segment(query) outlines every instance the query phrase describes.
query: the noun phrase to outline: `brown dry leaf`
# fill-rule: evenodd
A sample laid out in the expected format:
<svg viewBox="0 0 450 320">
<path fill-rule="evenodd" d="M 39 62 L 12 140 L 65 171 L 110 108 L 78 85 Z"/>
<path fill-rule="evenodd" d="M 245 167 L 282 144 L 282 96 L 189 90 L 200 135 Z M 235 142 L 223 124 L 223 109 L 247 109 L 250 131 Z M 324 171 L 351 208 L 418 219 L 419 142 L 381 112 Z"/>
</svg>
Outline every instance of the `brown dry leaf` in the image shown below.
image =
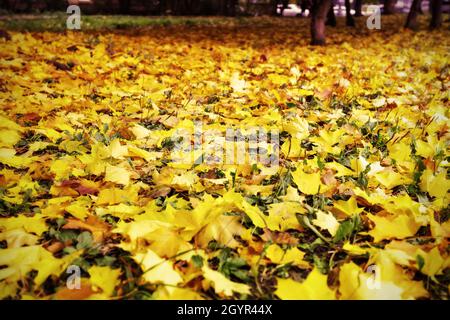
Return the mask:
<svg viewBox="0 0 450 320">
<path fill-rule="evenodd" d="M 61 228 L 65 229 L 86 230 L 91 232 L 93 236 L 94 242 L 102 242 L 104 238 L 108 233 L 110 229 L 110 226 L 95 216 L 89 215 L 84 222 L 80 220 L 71 218 L 67 219 L 67 223 Z"/>
<path fill-rule="evenodd" d="M 78 289 L 70 289 L 67 287 L 63 287 L 62 289 L 58 290 L 56 294 L 55 295 L 55 299 L 60 300 L 81 300 L 89 298 L 91 295 L 95 293 L 92 288 L 90 283 L 86 281 L 81 281 L 80 284 L 80 288 Z"/>
</svg>

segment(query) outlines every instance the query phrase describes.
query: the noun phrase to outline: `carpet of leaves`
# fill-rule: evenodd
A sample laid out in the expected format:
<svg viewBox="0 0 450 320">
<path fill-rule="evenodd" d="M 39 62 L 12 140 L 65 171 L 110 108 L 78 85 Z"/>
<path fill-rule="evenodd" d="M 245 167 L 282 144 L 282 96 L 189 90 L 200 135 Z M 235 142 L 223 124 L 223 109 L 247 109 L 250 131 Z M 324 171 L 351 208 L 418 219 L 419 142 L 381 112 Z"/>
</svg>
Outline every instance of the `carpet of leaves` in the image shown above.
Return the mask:
<svg viewBox="0 0 450 320">
<path fill-rule="evenodd" d="M 249 24 L 229 23 L 216 26 L 181 25 L 105 32 L 10 32 L 11 39 L 0 38 L 0 298 L 9 299 L 443 299 L 449 298 L 450 273 L 449 238 L 449 90 L 450 82 L 448 22 L 442 31 L 415 33 L 399 29 L 402 24 L 398 17 L 383 18 L 382 31 L 368 31 L 360 19 L 358 29 L 342 27 L 329 30 L 327 47 L 308 47 L 308 22 L 303 19 L 268 20 L 259 17 Z M 246 163 L 225 163 L 212 158 L 210 151 L 223 147 L 226 129 L 241 130 L 235 144 L 247 148 L 255 133 L 252 128 L 280 134 L 275 148 L 261 146 L 262 152 L 279 162 L 279 167 L 247 158 Z M 198 124 L 215 135 L 176 137 L 177 130 L 191 130 Z M 71 290 L 72 277 L 78 266 L 81 273 L 80 288 Z M 199 138 L 202 148 L 189 148 Z"/>
</svg>

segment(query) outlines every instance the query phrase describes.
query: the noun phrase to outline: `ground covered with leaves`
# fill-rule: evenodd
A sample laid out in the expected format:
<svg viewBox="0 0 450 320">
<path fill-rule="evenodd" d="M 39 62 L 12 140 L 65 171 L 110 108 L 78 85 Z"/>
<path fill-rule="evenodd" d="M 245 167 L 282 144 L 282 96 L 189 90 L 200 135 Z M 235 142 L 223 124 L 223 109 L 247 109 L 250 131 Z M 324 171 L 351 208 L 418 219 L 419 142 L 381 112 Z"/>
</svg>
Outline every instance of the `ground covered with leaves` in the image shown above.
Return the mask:
<svg viewBox="0 0 450 320">
<path fill-rule="evenodd" d="M 365 20 L 358 20 L 359 28 L 328 29 L 328 47 L 308 47 L 308 22 L 303 19 L 253 19 L 246 23 L 222 23 L 218 26 L 183 24 L 130 30 L 75 32 L 2 32 L 0 59 L 0 297 L 18 299 L 418 299 L 448 299 L 450 283 L 448 137 L 450 67 L 448 34 L 443 31 L 413 33 L 399 29 L 404 20 L 383 17 L 381 31 L 365 30 Z M 220 155 L 225 143 L 235 143 L 237 150 L 246 150 L 256 140 L 262 158 L 245 157 L 244 163 L 227 162 Z M 272 146 L 254 139 L 259 131 L 278 138 Z M 192 133 L 197 125 L 210 134 L 177 135 L 180 129 Z M 73 276 L 78 266 L 81 273 L 80 287 L 73 289 Z M 229 129 L 239 132 L 231 142 L 224 138 Z"/>
</svg>

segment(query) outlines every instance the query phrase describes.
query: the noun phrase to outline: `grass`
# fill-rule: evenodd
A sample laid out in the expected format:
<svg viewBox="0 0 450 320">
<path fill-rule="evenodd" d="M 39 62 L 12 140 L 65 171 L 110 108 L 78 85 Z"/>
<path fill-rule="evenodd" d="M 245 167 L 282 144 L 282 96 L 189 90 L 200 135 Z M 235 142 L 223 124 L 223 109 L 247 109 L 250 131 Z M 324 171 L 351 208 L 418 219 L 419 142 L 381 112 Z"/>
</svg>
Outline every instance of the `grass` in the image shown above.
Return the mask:
<svg viewBox="0 0 450 320">
<path fill-rule="evenodd" d="M 151 16 L 104 15 L 81 15 L 81 30 L 116 30 L 158 26 L 186 25 L 190 26 L 194 26 L 234 24 L 243 24 L 248 23 L 250 18 L 240 17 L 236 18 L 218 17 L 183 17 Z M 64 13 L 51 13 L 49 14 L 25 15 L 18 15 L 4 16 L 0 21 L 0 29 L 19 31 L 66 31 L 66 22 L 68 15 Z"/>
<path fill-rule="evenodd" d="M 81 14 L 81 31 L 104 31 L 125 30 L 158 27 L 183 26 L 209 26 L 254 27 L 256 24 L 258 27 L 281 28 L 285 27 L 286 20 L 291 20 L 295 25 L 300 21 L 305 21 L 309 18 L 260 16 L 256 17 L 248 16 L 226 17 L 208 16 L 141 16 L 119 15 L 85 15 Z M 69 15 L 64 12 L 53 12 L 30 14 L 10 14 L 0 10 L 0 30 L 5 30 L 25 32 L 62 32 L 67 31 L 66 22 Z M 427 28 L 429 17 L 428 15 L 421 15 L 419 20 L 423 28 Z M 360 21 L 365 25 L 365 17 L 355 17 L 355 21 Z M 343 17 L 337 17 L 339 26 L 344 26 Z M 407 19 L 405 14 L 397 14 L 396 17 L 402 17 L 401 20 Z M 388 21 L 389 21 L 395 16 L 393 14 Z M 387 20 L 385 17 L 383 23 Z"/>
</svg>

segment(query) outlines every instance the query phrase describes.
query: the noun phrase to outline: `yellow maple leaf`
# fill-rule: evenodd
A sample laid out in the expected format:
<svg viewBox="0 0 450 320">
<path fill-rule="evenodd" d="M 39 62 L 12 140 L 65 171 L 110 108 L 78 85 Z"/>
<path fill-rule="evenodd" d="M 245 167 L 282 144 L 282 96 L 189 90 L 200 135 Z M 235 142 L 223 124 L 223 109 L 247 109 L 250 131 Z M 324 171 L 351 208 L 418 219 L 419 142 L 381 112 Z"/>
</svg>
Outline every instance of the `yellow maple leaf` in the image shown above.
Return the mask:
<svg viewBox="0 0 450 320">
<path fill-rule="evenodd" d="M 276 203 L 269 205 L 268 213 L 268 217 L 266 219 L 267 226 L 270 230 L 274 230 L 283 231 L 290 229 L 299 229 L 299 223 L 297 219 L 296 214 L 302 214 L 307 211 L 301 204 L 293 202 L 282 202 L 280 203 Z"/>
<path fill-rule="evenodd" d="M 334 161 L 332 162 L 327 162 L 325 165 L 326 168 L 332 169 L 336 171 L 335 175 L 336 177 L 347 176 L 352 176 L 356 173 L 355 172 L 339 163 Z"/>
<path fill-rule="evenodd" d="M 4 241 L 4 239 L 7 243 L 7 247 L 10 248 L 16 248 L 24 246 L 24 245 L 31 246 L 36 244 L 39 238 L 35 235 L 26 232 L 24 229 L 20 228 L 14 228 L 16 229 L 7 230 L 9 231 L 3 230 L 0 234 L 0 241 Z"/>
<path fill-rule="evenodd" d="M 368 214 L 367 217 L 375 223 L 375 227 L 367 233 L 373 237 L 374 237 L 374 241 L 378 242 L 384 239 L 390 239 L 394 238 L 401 239 L 415 235 L 419 228 L 420 228 L 420 224 L 416 222 L 414 218 L 404 214 L 393 216 L 384 217 Z"/>
<path fill-rule="evenodd" d="M 393 285 L 396 287 L 401 289 L 401 299 L 413 299 L 422 297 L 426 297 L 430 294 L 425 289 L 422 281 L 416 281 L 412 280 L 412 275 L 405 272 L 403 268 L 396 264 L 389 253 L 383 250 L 379 250 L 371 256 L 367 264 L 372 267 L 370 271 L 376 277 L 371 279 L 377 281 L 377 277 L 381 284 L 386 283 Z M 384 289 L 389 289 L 389 285 L 388 287 Z"/>
<path fill-rule="evenodd" d="M 284 300 L 335 300 L 335 292 L 328 287 L 327 282 L 327 276 L 320 273 L 319 269 L 314 268 L 302 283 L 289 279 L 284 279 L 278 278 L 277 280 L 278 284 L 275 293 L 278 297 Z"/>
<path fill-rule="evenodd" d="M 138 196 L 136 191 L 131 189 L 124 189 L 113 188 L 109 189 L 102 189 L 99 194 L 96 203 L 97 205 L 112 204 L 116 204 L 126 202 L 133 202 L 137 201 Z"/>
<path fill-rule="evenodd" d="M 421 267 L 421 272 L 429 276 L 432 276 L 442 274 L 443 270 L 449 267 L 450 262 L 449 258 L 445 259 L 442 257 L 438 247 L 434 247 L 433 249 L 427 252 L 423 251 L 424 250 L 419 250 L 417 254 L 421 256 L 424 260 L 424 264 L 422 268 Z"/>
<path fill-rule="evenodd" d="M 359 214 L 364 211 L 364 209 L 357 206 L 356 198 L 354 197 L 350 197 L 347 201 L 341 200 L 336 201 L 333 203 L 333 207 L 346 214 L 350 216 L 356 215 Z"/>
<path fill-rule="evenodd" d="M 283 130 L 291 134 L 291 136 L 299 141 L 309 136 L 309 125 L 306 119 L 299 117 L 295 117 L 295 118 L 284 120 L 282 124 Z"/>
<path fill-rule="evenodd" d="M 20 133 L 14 130 L 4 129 L 0 129 L 0 146 L 3 147 L 12 147 L 20 141 L 21 137 Z"/>
<path fill-rule="evenodd" d="M 411 149 L 410 144 L 405 141 L 400 141 L 402 142 L 392 144 L 388 144 L 388 148 L 390 157 L 398 162 L 409 161 L 411 161 L 410 155 L 411 153 Z"/>
<path fill-rule="evenodd" d="M 370 248 L 366 249 L 367 248 L 362 248 L 359 246 L 354 244 L 348 243 L 350 242 L 345 242 L 343 246 L 342 245 L 342 249 L 354 255 L 363 255 L 369 252 L 370 252 Z"/>
<path fill-rule="evenodd" d="M 66 156 L 62 158 L 54 161 L 53 161 L 50 167 L 51 173 L 52 171 L 55 175 L 55 180 L 59 180 L 68 179 L 71 173 L 72 169 L 72 164 L 73 158 L 69 156 Z"/>
<path fill-rule="evenodd" d="M 322 229 L 326 230 L 333 236 L 334 236 L 339 228 L 340 224 L 339 223 L 332 213 L 328 212 L 329 213 L 326 213 L 320 210 L 316 210 L 316 218 L 310 222 Z"/>
<path fill-rule="evenodd" d="M 326 186 L 322 184 L 320 178 L 320 172 L 311 173 L 309 174 L 298 168 L 295 172 L 291 172 L 293 180 L 301 192 L 308 195 L 313 195 L 324 191 L 322 187 Z"/>
<path fill-rule="evenodd" d="M 378 275 L 374 275 L 369 272 L 365 272 L 352 261 L 341 266 L 339 274 L 339 280 L 340 284 L 339 291 L 341 295 L 340 299 L 348 300 L 352 299 L 359 300 L 398 300 L 402 299 L 402 295 L 403 289 L 391 282 L 381 282 Z"/>
<path fill-rule="evenodd" d="M 411 183 L 412 179 L 411 178 L 391 170 L 384 170 L 374 174 L 375 179 L 385 187 L 385 188 L 390 189 L 394 188 L 396 186 Z"/>
<path fill-rule="evenodd" d="M 156 253 L 151 250 L 148 250 L 144 253 L 139 253 L 133 256 L 134 260 L 142 266 L 143 272 L 142 278 L 151 283 L 160 283 L 175 286 L 182 281 L 181 275 L 174 270 L 171 262 L 160 257 Z"/>
<path fill-rule="evenodd" d="M 103 266 L 92 266 L 88 271 L 90 278 L 90 283 L 95 286 L 101 289 L 103 293 L 107 296 L 112 296 L 114 289 L 118 283 L 118 278 L 121 272 L 120 269 L 112 269 L 106 266 L 102 267 Z"/>
<path fill-rule="evenodd" d="M 39 245 L 30 246 L 4 249 L 0 250 L 0 265 L 7 267 L 0 270 L 0 280 L 16 281 L 26 276 L 29 271 L 34 270 L 38 271 L 37 275 L 34 279 L 34 283 L 39 286 L 46 280 L 49 275 L 59 275 L 64 269 L 75 257 L 78 253 L 71 254 L 61 259 L 56 258 L 48 251 Z"/>
<path fill-rule="evenodd" d="M 165 286 L 159 286 L 156 291 L 152 293 L 152 298 L 159 300 L 204 300 L 200 294 L 193 290 L 186 288 L 171 288 L 169 289 Z"/>
<path fill-rule="evenodd" d="M 29 233 L 34 233 L 39 236 L 47 230 L 47 226 L 45 222 L 45 216 L 38 214 L 33 215 L 35 216 L 29 217 L 22 215 L 16 217 L 6 218 L 1 218 L 0 223 L 0 228 L 7 231 L 17 229 L 23 229 Z"/>
<path fill-rule="evenodd" d="M 2 163 L 11 167 L 17 168 L 21 168 L 29 166 L 33 161 L 35 159 L 32 157 L 16 156 L 16 151 L 13 149 L 4 148 L 0 148 L 0 163 Z"/>
<path fill-rule="evenodd" d="M 128 155 L 128 147 L 125 145 L 121 145 L 121 144 L 119 139 L 114 139 L 109 145 L 111 157 L 112 157 L 116 159 L 124 159 L 125 156 Z"/>
<path fill-rule="evenodd" d="M 126 186 L 130 183 L 130 179 L 131 173 L 126 169 L 121 167 L 109 165 L 106 166 L 105 177 L 105 181 L 109 181 Z"/>
<path fill-rule="evenodd" d="M 290 159 L 293 158 L 298 158 L 305 154 L 305 150 L 301 148 L 301 140 L 300 140 L 296 138 L 291 138 L 293 139 L 286 140 L 281 147 L 281 151 L 286 157 Z"/>
<path fill-rule="evenodd" d="M 421 177 L 420 186 L 421 190 L 428 192 L 431 196 L 441 198 L 448 197 L 448 192 L 450 188 L 450 180 L 446 178 L 446 171 L 442 171 L 435 175 L 431 169 L 425 169 Z"/>
<path fill-rule="evenodd" d="M 295 247 L 288 249 L 286 251 L 276 244 L 272 244 L 267 248 L 266 253 L 266 257 L 270 259 L 273 263 L 278 264 L 282 264 L 293 263 L 294 265 L 308 267 L 309 263 L 303 260 L 305 253 L 301 251 Z"/>
<path fill-rule="evenodd" d="M 240 244 L 234 238 L 234 236 L 237 236 L 243 233 L 245 229 L 239 222 L 241 220 L 236 216 L 229 216 L 221 215 L 206 225 L 196 236 L 196 241 L 202 248 L 206 248 L 211 240 L 215 240 L 221 244 L 232 248 L 236 247 Z"/>
<path fill-rule="evenodd" d="M 89 209 L 91 205 L 91 198 L 89 197 L 79 197 L 79 198 L 64 209 L 78 219 L 83 220 L 89 215 Z"/>
<path fill-rule="evenodd" d="M 225 277 L 221 272 L 215 271 L 204 265 L 202 268 L 204 278 L 212 283 L 216 293 L 225 295 L 226 296 L 232 296 L 234 292 L 245 294 L 250 294 L 250 287 L 246 284 L 234 282 Z"/>
<path fill-rule="evenodd" d="M 280 196 L 280 199 L 287 202 L 297 202 L 301 203 L 304 199 L 304 197 L 299 195 L 298 190 L 295 188 L 289 185 L 286 190 L 286 195 L 282 196 Z"/>
</svg>

